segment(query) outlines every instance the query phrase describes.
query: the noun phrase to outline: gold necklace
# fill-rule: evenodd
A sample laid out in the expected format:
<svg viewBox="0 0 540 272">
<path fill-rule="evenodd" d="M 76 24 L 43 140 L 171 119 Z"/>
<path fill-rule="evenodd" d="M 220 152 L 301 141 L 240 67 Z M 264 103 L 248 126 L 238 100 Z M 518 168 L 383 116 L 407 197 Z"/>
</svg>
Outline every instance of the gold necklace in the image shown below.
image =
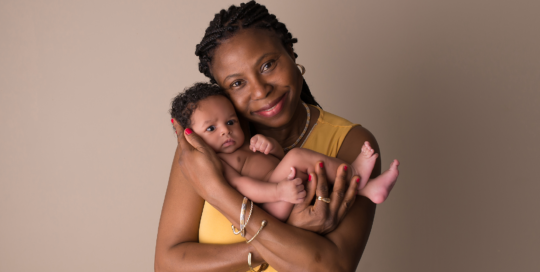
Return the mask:
<svg viewBox="0 0 540 272">
<path fill-rule="evenodd" d="M 310 120 L 310 112 L 309 108 L 306 103 L 305 104 L 302 100 L 302 103 L 304 106 L 307 112 L 307 117 L 306 124 L 303 131 L 299 137 L 295 142 L 295 143 L 288 147 L 285 147 L 284 150 L 286 152 L 290 150 L 296 146 L 302 138 L 306 132 L 308 128 Z"/>
</svg>

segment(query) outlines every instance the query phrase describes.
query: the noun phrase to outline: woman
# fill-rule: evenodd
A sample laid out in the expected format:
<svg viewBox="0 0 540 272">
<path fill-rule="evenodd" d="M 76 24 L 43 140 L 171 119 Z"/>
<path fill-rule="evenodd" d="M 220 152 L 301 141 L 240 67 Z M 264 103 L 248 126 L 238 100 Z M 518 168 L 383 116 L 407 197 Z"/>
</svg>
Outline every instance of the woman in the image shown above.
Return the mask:
<svg viewBox="0 0 540 272">
<path fill-rule="evenodd" d="M 252 267 L 265 262 L 272 266 L 267 271 L 355 271 L 369 236 L 376 206 L 364 197 L 355 198 L 355 183 L 344 180 L 346 169 L 340 168 L 332 193 L 328 192 L 324 166 L 318 167 L 306 185 L 308 196 L 303 204 L 296 204 L 286 224 L 277 220 L 256 206 L 246 227 L 246 237 L 233 236 L 229 221 L 239 229 L 239 212 L 243 197 L 227 183 L 223 176 L 220 161 L 211 149 L 192 131 L 183 129 L 174 121 L 179 143 L 175 156 L 160 221 L 156 250 L 155 271 L 248 271 L 248 253 L 252 255 Z M 375 150 L 380 154 L 376 140 L 368 130 L 321 110 L 311 94 L 297 66 L 293 45 L 296 41 L 283 25 L 262 6 L 252 1 L 239 7 L 231 6 L 228 11 L 222 10 L 212 21 L 196 51 L 200 59 L 199 70 L 227 91 L 238 113 L 249 122 L 248 133 L 259 133 L 276 139 L 283 147 L 302 146 L 331 156 L 335 156 L 349 163 L 360 153 L 362 144 L 368 140 Z M 312 207 L 310 203 L 315 195 L 331 199 L 329 203 L 317 200 Z M 380 175 L 380 156 L 372 175 Z M 248 245 L 245 239 L 251 239 L 260 230 L 259 234 Z M 260 227 L 263 220 L 267 221 L 266 227 Z M 303 102 L 311 104 L 305 108 Z"/>
</svg>

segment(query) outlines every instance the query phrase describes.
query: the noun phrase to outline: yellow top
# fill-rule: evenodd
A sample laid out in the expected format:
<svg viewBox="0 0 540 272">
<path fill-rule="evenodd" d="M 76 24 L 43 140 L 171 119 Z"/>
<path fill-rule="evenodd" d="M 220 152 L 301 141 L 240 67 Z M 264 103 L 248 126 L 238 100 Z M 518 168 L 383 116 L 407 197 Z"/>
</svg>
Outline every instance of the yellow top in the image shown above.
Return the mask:
<svg viewBox="0 0 540 272">
<path fill-rule="evenodd" d="M 302 147 L 313 150 L 331 157 L 336 157 L 340 147 L 349 131 L 355 124 L 333 114 L 326 112 L 319 108 L 320 114 L 318 120 L 305 141 Z M 231 228 L 231 223 L 223 215 L 207 202 L 205 202 L 201 218 L 199 230 L 199 243 L 214 244 L 230 244 L 234 243 L 245 242 L 245 239 L 238 235 L 233 234 Z M 265 272 L 275 272 L 276 270 L 270 267 Z"/>
</svg>

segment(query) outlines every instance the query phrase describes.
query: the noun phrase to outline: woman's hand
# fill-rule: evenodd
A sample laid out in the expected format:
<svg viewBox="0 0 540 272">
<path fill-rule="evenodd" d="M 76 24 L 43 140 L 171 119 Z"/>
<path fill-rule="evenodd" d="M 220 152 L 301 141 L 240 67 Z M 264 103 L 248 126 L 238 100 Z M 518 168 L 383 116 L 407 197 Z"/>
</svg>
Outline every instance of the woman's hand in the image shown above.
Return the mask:
<svg viewBox="0 0 540 272">
<path fill-rule="evenodd" d="M 322 234 L 326 234 L 334 230 L 344 218 L 347 212 L 352 206 L 356 198 L 356 191 L 358 176 L 353 176 L 351 181 L 347 184 L 346 175 L 343 165 L 339 167 L 334 185 L 333 191 L 330 196 L 330 203 L 326 203 L 320 200 L 315 200 L 315 205 L 309 205 L 314 197 L 329 198 L 329 189 L 326 174 L 322 163 L 317 163 L 316 169 L 316 173 L 311 173 L 307 188 L 307 196 L 303 202 L 294 206 L 287 223 L 296 227 Z"/>
<path fill-rule="evenodd" d="M 204 141 L 189 128 L 184 130 L 174 119 L 173 124 L 178 137 L 178 147 L 180 155 L 178 161 L 181 171 L 185 177 L 192 185 L 196 192 L 204 199 L 208 199 L 210 193 L 215 186 L 215 182 L 218 181 L 226 182 L 223 176 L 223 167 L 219 158 L 211 147 L 207 145 Z"/>
</svg>

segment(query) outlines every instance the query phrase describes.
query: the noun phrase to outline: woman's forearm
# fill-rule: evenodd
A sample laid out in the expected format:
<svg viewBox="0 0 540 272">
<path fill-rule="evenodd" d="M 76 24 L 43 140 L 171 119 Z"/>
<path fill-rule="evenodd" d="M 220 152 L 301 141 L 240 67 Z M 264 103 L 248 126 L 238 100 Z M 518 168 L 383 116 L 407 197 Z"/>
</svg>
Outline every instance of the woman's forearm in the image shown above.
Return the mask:
<svg viewBox="0 0 540 272">
<path fill-rule="evenodd" d="M 260 228 L 263 220 L 268 222 L 257 237 L 253 240 L 252 244 L 260 254 L 262 258 L 278 271 L 354 271 L 362 253 L 370 233 L 373 220 L 375 205 L 368 200 L 364 201 L 360 200 L 355 203 L 347 216 L 335 230 L 327 236 L 323 236 L 283 223 L 256 206 L 249 223 L 246 227 L 246 239 L 250 239 Z M 232 222 L 238 227 L 239 214 L 241 202 L 243 197 L 231 188 L 230 190 L 223 188 L 218 195 L 207 201 L 215 207 Z"/>
<path fill-rule="evenodd" d="M 208 244 L 203 244 L 195 242 L 185 242 L 172 247 L 162 254 L 161 259 L 156 259 L 155 268 L 156 272 L 203 271 L 248 271 L 247 258 L 249 252 L 255 252 L 252 246 L 245 243 L 228 244 L 224 245 Z M 252 265 L 259 265 L 255 263 Z"/>
</svg>

